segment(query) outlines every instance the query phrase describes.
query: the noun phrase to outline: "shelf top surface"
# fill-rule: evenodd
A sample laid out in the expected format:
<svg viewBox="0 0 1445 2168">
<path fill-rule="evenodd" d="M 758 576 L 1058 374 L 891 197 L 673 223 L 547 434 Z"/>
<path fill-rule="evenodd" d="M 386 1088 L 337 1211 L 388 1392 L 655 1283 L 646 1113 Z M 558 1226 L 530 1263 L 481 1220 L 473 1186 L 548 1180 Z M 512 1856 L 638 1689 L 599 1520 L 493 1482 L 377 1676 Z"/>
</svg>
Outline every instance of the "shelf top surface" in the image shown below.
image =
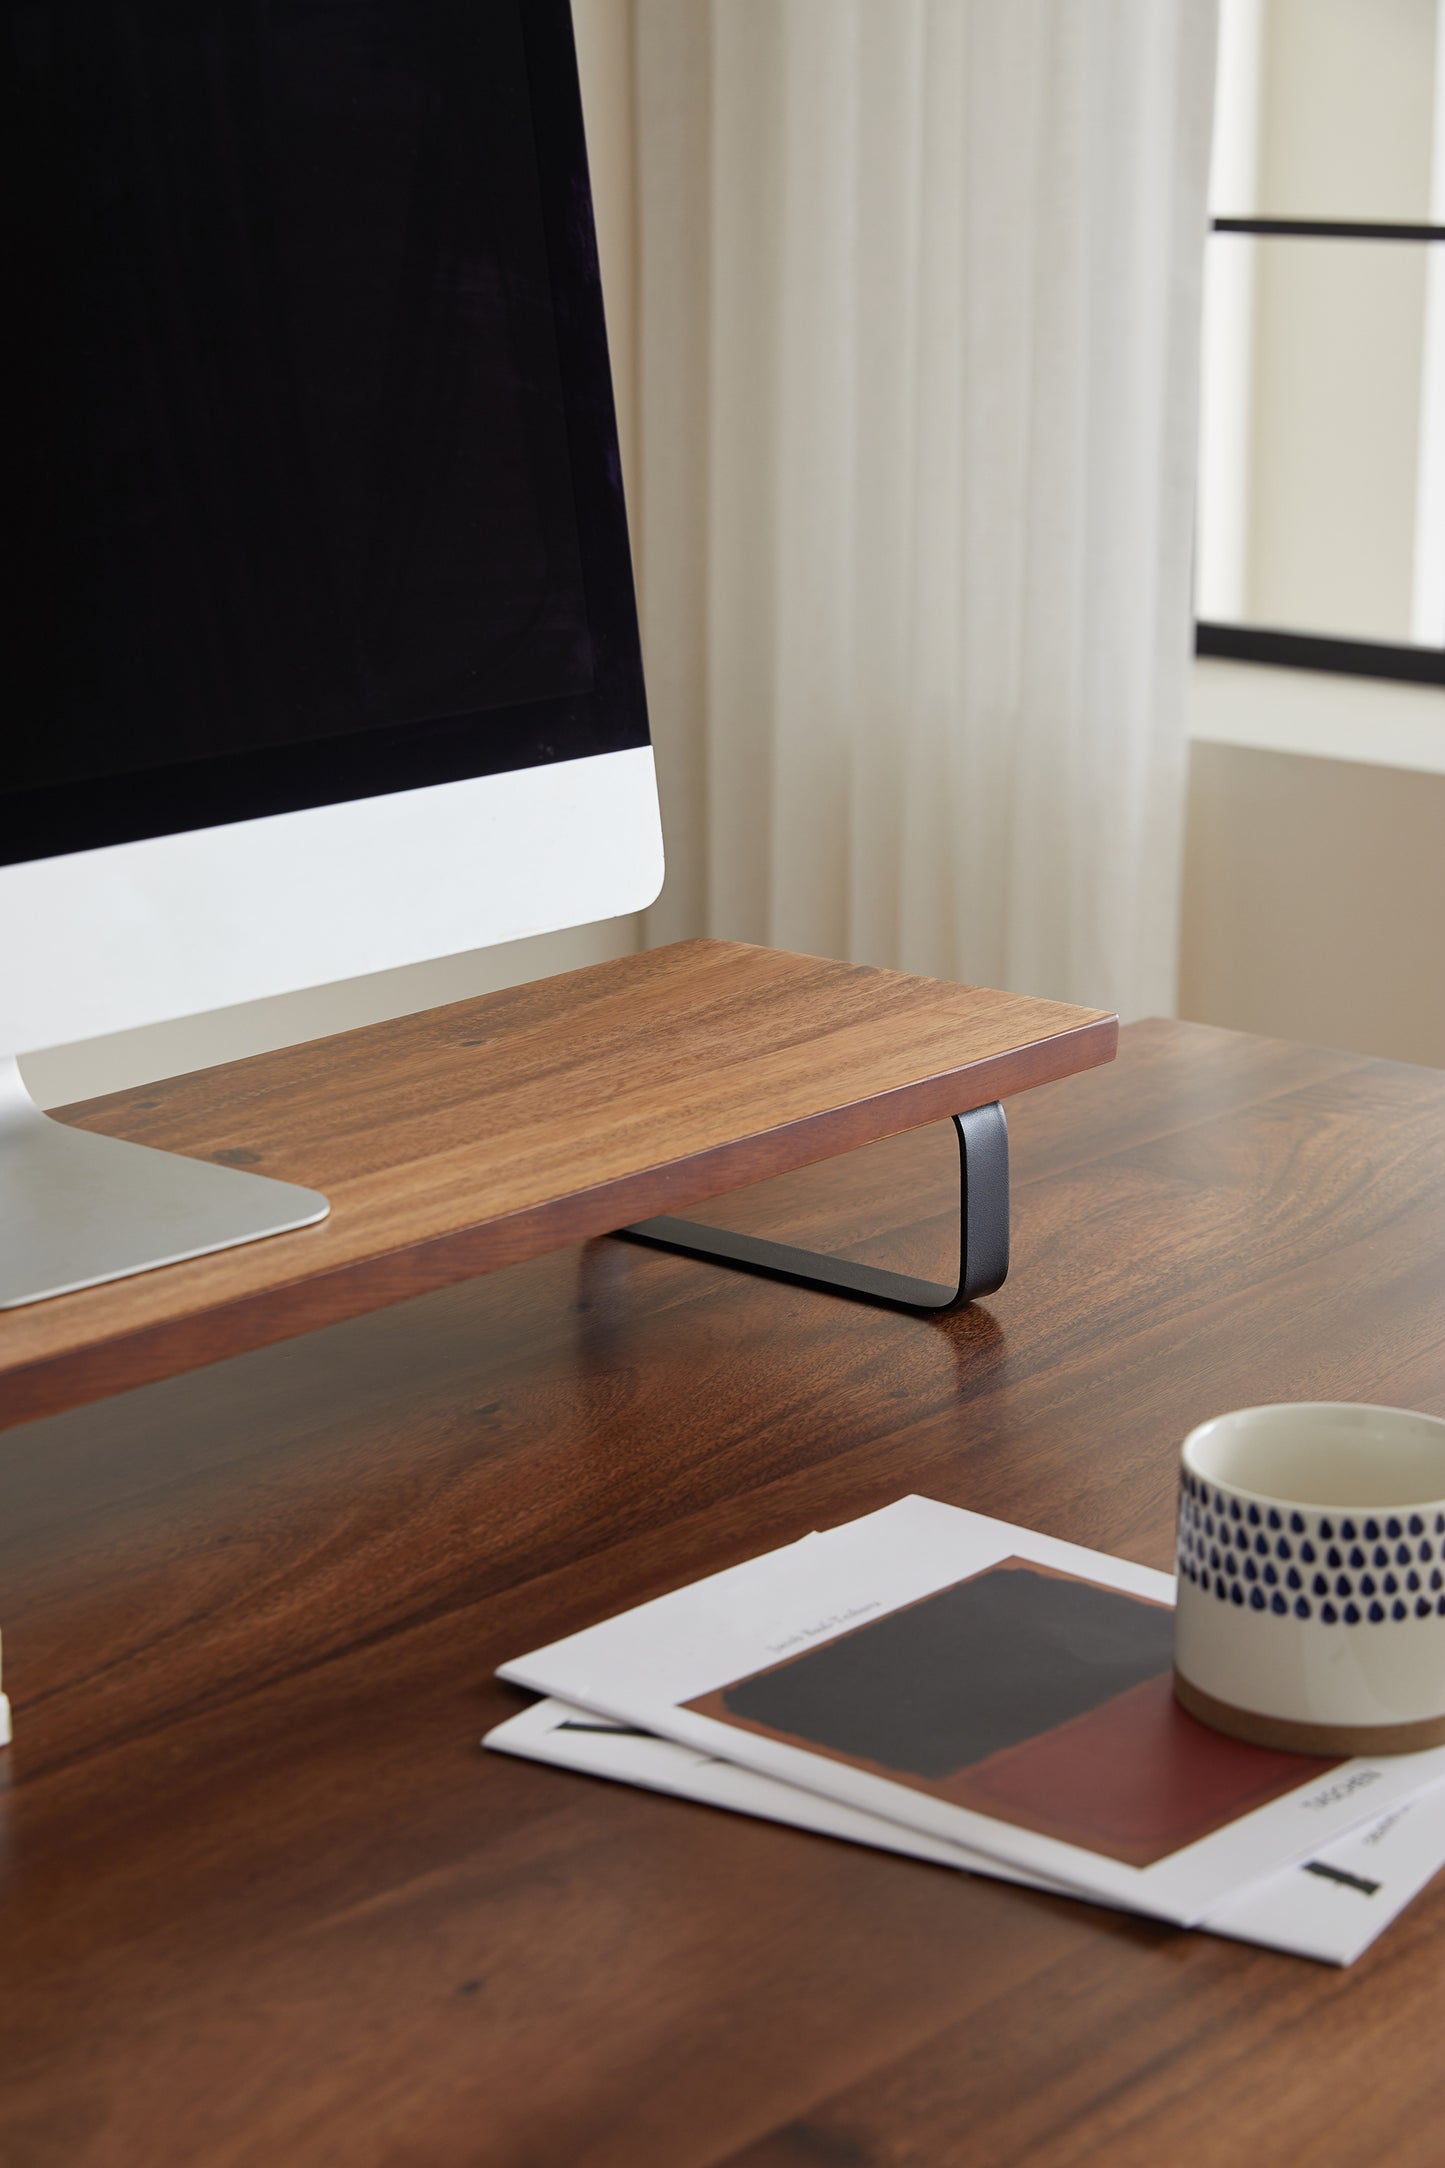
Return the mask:
<svg viewBox="0 0 1445 2168">
<path fill-rule="evenodd" d="M 86 1103 L 63 1114 L 78 1126 L 305 1185 L 329 1196 L 331 1216 L 317 1225 L 0 1315 L 0 1425 L 30 1418 L 358 1314 L 747 1184 L 1107 1061 L 1116 1051 L 1117 1019 L 1096 1010 L 720 941 L 690 941 Z"/>
</svg>

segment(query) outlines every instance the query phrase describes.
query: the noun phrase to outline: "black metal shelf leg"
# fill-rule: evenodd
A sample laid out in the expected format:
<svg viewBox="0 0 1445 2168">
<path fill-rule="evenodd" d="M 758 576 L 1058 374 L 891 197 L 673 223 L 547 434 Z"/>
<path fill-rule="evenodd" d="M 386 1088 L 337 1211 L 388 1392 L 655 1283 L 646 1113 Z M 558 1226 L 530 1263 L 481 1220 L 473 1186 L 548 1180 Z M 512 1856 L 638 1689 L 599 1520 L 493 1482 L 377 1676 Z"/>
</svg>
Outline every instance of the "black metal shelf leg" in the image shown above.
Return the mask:
<svg viewBox="0 0 1445 2168">
<path fill-rule="evenodd" d="M 1010 1201 L 1007 1122 L 1002 1105 L 996 1102 L 952 1117 L 960 1151 L 960 1254 L 956 1284 L 939 1283 L 669 1215 L 656 1216 L 617 1231 L 624 1237 L 803 1285 L 914 1312 L 932 1314 L 950 1311 L 998 1289 L 1006 1278 L 1009 1260 Z"/>
</svg>

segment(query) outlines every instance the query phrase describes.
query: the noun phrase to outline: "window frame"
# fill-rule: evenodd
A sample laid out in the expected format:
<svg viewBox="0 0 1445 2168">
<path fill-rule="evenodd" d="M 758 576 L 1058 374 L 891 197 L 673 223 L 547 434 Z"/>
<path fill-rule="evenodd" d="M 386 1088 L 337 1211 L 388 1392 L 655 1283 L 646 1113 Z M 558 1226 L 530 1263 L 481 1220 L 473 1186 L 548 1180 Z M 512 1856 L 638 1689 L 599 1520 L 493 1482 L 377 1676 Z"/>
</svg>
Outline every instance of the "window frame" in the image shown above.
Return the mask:
<svg viewBox="0 0 1445 2168">
<path fill-rule="evenodd" d="M 1206 619 L 1195 616 L 1195 656 L 1430 685 L 1445 685 L 1445 647 L 1387 643 Z M 1209 239 L 1221 234 L 1298 239 L 1343 239 L 1398 244 L 1440 245 L 1445 242 L 1445 225 L 1355 220 L 1251 217 L 1215 217 L 1210 220 Z"/>
</svg>

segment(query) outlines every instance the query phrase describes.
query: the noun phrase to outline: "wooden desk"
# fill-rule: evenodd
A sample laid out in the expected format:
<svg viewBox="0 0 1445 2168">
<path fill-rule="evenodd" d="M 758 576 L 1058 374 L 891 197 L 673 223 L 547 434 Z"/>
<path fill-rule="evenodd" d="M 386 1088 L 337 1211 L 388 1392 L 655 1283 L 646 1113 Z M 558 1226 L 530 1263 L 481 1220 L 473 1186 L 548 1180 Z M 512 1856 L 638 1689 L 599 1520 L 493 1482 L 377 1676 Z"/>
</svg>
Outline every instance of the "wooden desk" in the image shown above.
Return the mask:
<svg viewBox="0 0 1445 2168">
<path fill-rule="evenodd" d="M 1348 1975 L 478 1752 L 480 1732 L 519 1701 L 492 1681 L 497 1661 L 677 1583 L 915 1489 L 1168 1566 L 1177 1440 L 1208 1412 L 1277 1396 L 1367 1397 L 1445 1413 L 1445 1075 L 1194 1028 L 1152 1023 L 1125 1032 L 1119 1062 L 1014 1101 L 1015 1275 L 987 1305 L 932 1324 L 602 1239 L 11 1432 L 0 1441 L 0 1617 L 18 1724 L 5 1798 L 0 2161 L 32 2164 L 504 2164 L 504 2168 L 947 2168 L 954 2163 L 1439 2162 L 1445 2082 L 1440 2040 L 1445 1891 L 1426 1895 Z M 949 1139 L 926 1131 L 808 1171 L 749 1201 L 757 1222 L 888 1238 L 904 1270 L 947 1235 Z"/>
</svg>

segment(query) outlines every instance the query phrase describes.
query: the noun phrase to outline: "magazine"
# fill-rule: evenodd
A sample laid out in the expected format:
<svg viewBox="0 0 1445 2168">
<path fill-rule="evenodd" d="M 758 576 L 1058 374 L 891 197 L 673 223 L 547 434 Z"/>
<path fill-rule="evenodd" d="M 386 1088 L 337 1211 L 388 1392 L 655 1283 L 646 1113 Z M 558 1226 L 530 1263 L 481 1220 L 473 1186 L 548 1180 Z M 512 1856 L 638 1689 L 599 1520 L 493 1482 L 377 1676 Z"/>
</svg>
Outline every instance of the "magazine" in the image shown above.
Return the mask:
<svg viewBox="0 0 1445 2168">
<path fill-rule="evenodd" d="M 482 1742 L 495 1750 L 962 1870 L 1077 1897 L 1079 1893 L 1005 1866 L 975 1851 L 921 1835 L 898 1824 L 548 1698 L 500 1724 Z M 1351 1965 L 1445 1863 L 1445 1788 L 1444 1784 L 1394 1808 L 1298 1865 L 1245 1893 L 1199 1923 L 1210 1932 L 1338 1966 Z"/>
<path fill-rule="evenodd" d="M 1235 1742 L 1189 1718 L 1172 1694 L 1173 1580 L 1159 1572 L 916 1496 L 688 1586 L 502 1666 L 503 1678 L 949 1843 L 1051 1884 L 1189 1926 L 1445 1776 L 1445 1749 L 1369 1760 L 1302 1756 Z"/>
</svg>

